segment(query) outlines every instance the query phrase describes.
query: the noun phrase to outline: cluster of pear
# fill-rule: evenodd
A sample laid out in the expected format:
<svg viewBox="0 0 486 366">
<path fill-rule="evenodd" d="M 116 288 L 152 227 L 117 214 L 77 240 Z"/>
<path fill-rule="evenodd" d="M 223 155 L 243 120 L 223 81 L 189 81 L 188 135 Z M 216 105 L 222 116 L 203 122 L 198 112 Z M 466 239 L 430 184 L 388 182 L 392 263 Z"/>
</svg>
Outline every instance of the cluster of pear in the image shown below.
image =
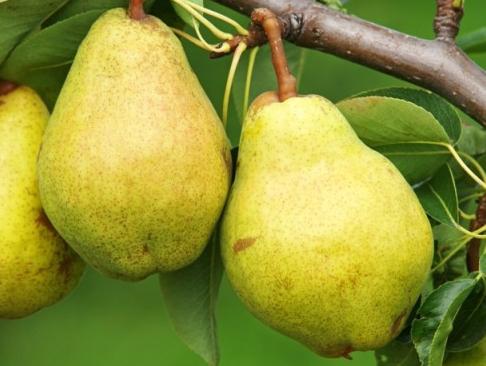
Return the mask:
<svg viewBox="0 0 486 366">
<path fill-rule="evenodd" d="M 22 316 L 54 301 L 75 285 L 83 265 L 54 231 L 43 214 L 40 203 L 60 236 L 90 265 L 110 277 L 137 281 L 153 273 L 176 270 L 193 262 L 202 252 L 224 209 L 221 228 L 222 253 L 229 280 L 250 311 L 268 325 L 301 342 L 321 355 L 346 358 L 351 351 L 380 348 L 394 338 L 403 328 L 425 282 L 434 251 L 430 224 L 411 187 L 387 159 L 363 145 L 336 106 L 320 96 L 296 96 L 281 102 L 275 94 L 266 94 L 254 102 L 244 122 L 234 183 L 227 201 L 232 175 L 230 148 L 223 126 L 188 63 L 180 43 L 168 27 L 155 17 L 131 18 L 123 8 L 107 11 L 93 26 L 80 47 L 39 146 L 48 112 L 31 90 L 21 87 L 1 98 L 0 112 L 1 205 L 0 245 L 0 317 Z"/>
</svg>

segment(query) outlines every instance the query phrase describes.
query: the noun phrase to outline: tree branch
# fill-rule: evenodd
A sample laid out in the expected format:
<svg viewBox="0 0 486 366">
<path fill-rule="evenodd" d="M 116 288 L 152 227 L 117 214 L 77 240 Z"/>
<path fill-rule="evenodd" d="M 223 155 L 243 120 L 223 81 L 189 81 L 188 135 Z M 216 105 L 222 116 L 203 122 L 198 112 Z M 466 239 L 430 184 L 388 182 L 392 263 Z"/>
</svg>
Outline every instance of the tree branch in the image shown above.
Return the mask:
<svg viewBox="0 0 486 366">
<path fill-rule="evenodd" d="M 263 7 L 268 8 L 279 16 L 284 25 L 284 38 L 300 46 L 323 51 L 397 77 L 433 91 L 445 98 L 486 127 L 486 73 L 456 46 L 451 40 L 455 35 L 454 31 L 451 32 L 451 22 L 447 22 L 443 19 L 436 22 L 438 40 L 426 40 L 410 36 L 364 20 L 331 9 L 313 0 L 214 0 L 249 16 L 254 9 Z M 443 16 L 445 11 L 438 9 L 438 15 Z M 459 24 L 460 16 L 455 19 Z M 459 0 L 447 0 L 455 3 Z"/>
</svg>

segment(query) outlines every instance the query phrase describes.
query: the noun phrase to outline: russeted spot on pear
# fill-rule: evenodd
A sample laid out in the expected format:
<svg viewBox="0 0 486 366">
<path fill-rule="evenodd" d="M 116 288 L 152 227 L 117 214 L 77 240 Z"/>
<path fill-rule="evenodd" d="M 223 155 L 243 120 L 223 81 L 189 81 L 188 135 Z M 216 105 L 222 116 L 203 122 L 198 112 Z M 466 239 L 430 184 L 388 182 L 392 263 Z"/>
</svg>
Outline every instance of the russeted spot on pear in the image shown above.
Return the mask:
<svg viewBox="0 0 486 366">
<path fill-rule="evenodd" d="M 251 106 L 243 126 L 235 181 L 224 213 L 221 230 L 222 254 L 229 280 L 239 296 L 254 315 L 269 326 L 299 341 L 324 357 L 349 357 L 350 352 L 376 349 L 385 345 L 400 333 L 424 285 L 433 258 L 433 240 L 431 226 L 414 192 L 394 165 L 383 156 L 367 147 L 358 137 L 334 104 L 322 97 L 314 95 L 293 97 L 281 102 L 275 93 L 267 93 L 258 98 Z"/>
<path fill-rule="evenodd" d="M 125 9 L 118 8 L 107 11 L 94 23 L 80 47 L 56 104 L 45 135 L 39 161 L 40 192 L 45 211 L 55 227 L 73 248 L 92 266 L 108 276 L 128 280 L 140 280 L 153 273 L 176 270 L 193 262 L 203 250 L 219 218 L 229 189 L 232 165 L 229 145 L 223 126 L 189 64 L 179 41 L 169 28 L 157 18 L 149 15 L 136 19 L 130 18 Z"/>
<path fill-rule="evenodd" d="M 14 319 L 24 317 L 58 301 L 72 290 L 79 280 L 84 268 L 83 262 L 66 244 L 53 228 L 42 210 L 38 191 L 36 163 L 42 137 L 48 118 L 48 111 L 39 96 L 30 88 L 0 81 L 0 269 L 0 318 Z"/>
</svg>

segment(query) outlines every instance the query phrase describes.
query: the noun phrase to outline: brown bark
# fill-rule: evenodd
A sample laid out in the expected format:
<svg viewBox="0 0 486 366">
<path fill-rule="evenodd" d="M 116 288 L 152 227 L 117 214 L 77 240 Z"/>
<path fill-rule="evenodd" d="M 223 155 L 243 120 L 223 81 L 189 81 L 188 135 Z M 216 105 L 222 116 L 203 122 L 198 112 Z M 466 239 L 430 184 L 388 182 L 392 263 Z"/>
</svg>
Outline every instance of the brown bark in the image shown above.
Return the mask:
<svg viewBox="0 0 486 366">
<path fill-rule="evenodd" d="M 215 0 L 219 3 L 249 15 L 256 8 L 267 8 L 279 16 L 284 28 L 284 37 L 297 45 L 326 52 L 400 78 L 438 93 L 486 127 L 486 73 L 458 48 L 454 43 L 440 39 L 426 40 L 410 36 L 338 11 L 333 10 L 313 0 Z M 452 37 L 453 33 L 446 31 L 447 22 L 439 21 L 439 37 Z"/>
</svg>

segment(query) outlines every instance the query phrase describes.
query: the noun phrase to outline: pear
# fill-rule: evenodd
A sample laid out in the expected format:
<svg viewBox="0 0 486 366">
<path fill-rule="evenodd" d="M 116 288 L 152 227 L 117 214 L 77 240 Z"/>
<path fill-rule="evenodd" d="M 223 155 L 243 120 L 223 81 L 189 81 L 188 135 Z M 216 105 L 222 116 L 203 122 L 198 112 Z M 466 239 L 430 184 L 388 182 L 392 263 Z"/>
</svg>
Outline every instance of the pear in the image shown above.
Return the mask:
<svg viewBox="0 0 486 366">
<path fill-rule="evenodd" d="M 0 268 L 0 318 L 20 318 L 28 315 L 59 300 L 73 289 L 82 274 L 84 264 L 55 231 L 50 224 L 41 207 L 37 184 L 36 169 L 37 156 L 48 117 L 48 111 L 39 96 L 30 88 L 23 86 L 16 87 L 10 83 L 0 80 Z"/>
<path fill-rule="evenodd" d="M 482 339 L 475 347 L 470 350 L 464 352 L 454 353 L 449 353 L 443 366 L 486 366 L 486 338 Z"/>
<path fill-rule="evenodd" d="M 401 331 L 423 287 L 433 257 L 433 240 L 430 224 L 414 192 L 391 162 L 363 144 L 335 105 L 319 95 L 297 96 L 279 103 L 277 94 L 262 95 L 252 105 L 243 126 L 235 180 L 223 218 L 221 232 L 222 255 L 229 279 L 234 289 L 254 315 L 275 329 L 303 343 L 320 355 L 331 357 L 349 357 L 349 352 L 375 349 L 384 346 Z"/>
<path fill-rule="evenodd" d="M 74 249 L 91 265 L 108 276 L 126 280 L 140 280 L 153 273 L 176 270 L 193 262 L 202 252 L 221 214 L 229 188 L 231 175 L 231 158 L 228 140 L 221 122 L 190 66 L 179 41 L 169 28 L 157 18 L 147 15 L 138 20 L 129 17 L 126 10 L 117 8 L 106 12 L 96 21 L 81 44 L 51 116 L 39 158 L 39 180 L 42 203 L 54 226 Z"/>
</svg>

